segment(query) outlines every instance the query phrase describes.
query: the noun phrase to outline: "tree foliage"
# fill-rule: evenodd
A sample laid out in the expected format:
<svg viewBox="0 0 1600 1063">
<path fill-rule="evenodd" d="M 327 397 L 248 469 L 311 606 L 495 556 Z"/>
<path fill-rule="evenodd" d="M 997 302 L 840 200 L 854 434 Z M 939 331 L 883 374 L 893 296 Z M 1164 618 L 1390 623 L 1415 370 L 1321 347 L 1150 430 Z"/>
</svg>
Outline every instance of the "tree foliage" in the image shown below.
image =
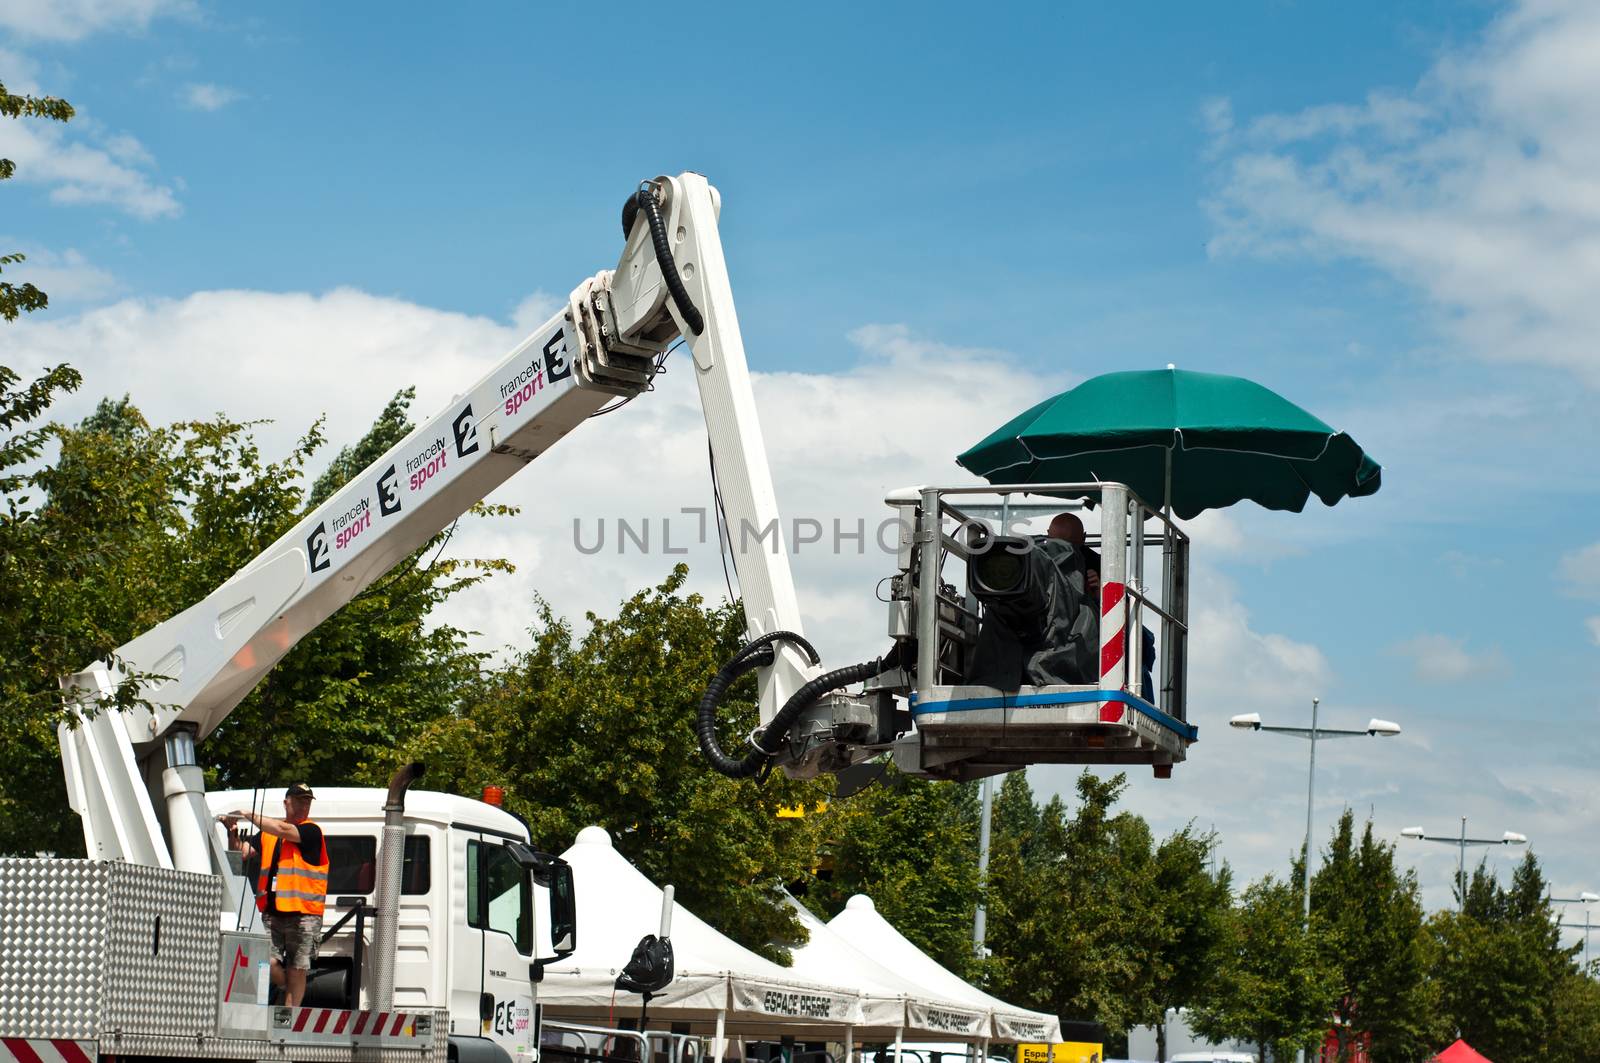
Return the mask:
<svg viewBox="0 0 1600 1063">
<path fill-rule="evenodd" d="M 447 599 L 512 566 L 506 559 L 452 559 L 439 556 L 448 531 L 438 534 L 315 629 L 280 662 L 207 741 L 205 756 L 219 783 L 235 786 L 273 785 L 288 777 L 379 784 L 392 768 L 392 749 L 450 714 L 477 684 L 485 653 L 468 649 L 468 632 L 434 620 L 434 610 Z M 415 390 L 408 387 L 392 398 L 363 438 L 336 453 L 304 498 L 276 529 L 281 534 L 403 438 L 411 429 L 408 412 Z M 511 516 L 513 509 L 478 505 L 466 516 L 470 519 Z M 250 542 L 249 557 L 267 543 Z M 248 466 L 255 461 L 253 450 L 240 458 Z"/>
<path fill-rule="evenodd" d="M 10 93 L 0 83 L 0 117 L 12 119 L 37 118 L 65 122 L 73 118 L 74 110 L 65 100 L 48 96 L 37 97 Z M 22 313 L 44 309 L 49 304 L 47 295 L 31 283 L 15 284 L 9 281 L 0 280 L 0 317 L 12 322 Z M 0 253 L 0 271 L 25 261 L 25 256 L 20 253 Z M 14 177 L 16 170 L 14 160 L 0 157 L 0 181 Z"/>
<path fill-rule="evenodd" d="M 1318 932 L 1303 925 L 1301 892 L 1270 875 L 1249 886 L 1230 921 L 1224 962 L 1218 967 L 1216 992 L 1190 1012 L 1194 1030 L 1215 1041 L 1236 1040 L 1256 1044 L 1260 1063 L 1266 1063 L 1269 1050 L 1280 1059 L 1321 1042 L 1338 988 L 1338 972 L 1327 963 Z"/>
<path fill-rule="evenodd" d="M 0 377 L 7 426 L 28 426 L 5 441 L 0 477 L 5 494 L 3 591 L 11 622 L 0 634 L 0 694 L 6 707 L 0 756 L 0 851 L 81 851 L 80 830 L 64 799 L 54 728 L 64 717 L 57 679 L 111 656 L 115 648 L 199 600 L 295 525 L 309 505 L 302 484 L 308 463 L 323 443 L 319 426 L 313 426 L 282 459 L 266 460 L 254 440 L 254 425 L 225 418 L 152 426 L 129 399 L 104 400 L 78 426 L 39 425 L 51 395 L 77 383 L 75 374 L 58 369 L 23 389 L 9 370 Z M 465 651 L 463 632 L 427 623 L 432 607 L 504 562 L 485 562 L 476 570 L 448 563 L 406 566 L 362 595 L 299 644 L 201 747 L 213 782 L 245 786 L 280 782 L 285 775 L 360 782 L 375 747 L 386 750 L 453 707 L 459 687 L 476 680 L 479 656 Z M 403 393 L 358 446 L 384 448 L 406 431 Z"/>
<path fill-rule="evenodd" d="M 842 909 L 852 894 L 863 893 L 873 898 L 878 913 L 942 965 L 959 974 L 970 973 L 974 959 L 971 934 L 978 894 L 977 856 L 979 808 L 976 785 L 936 783 L 899 774 L 891 769 L 884 781 L 845 800 L 833 800 L 822 823 L 822 859 L 829 864 L 829 876 L 810 885 L 805 900 L 824 919 Z"/>
<path fill-rule="evenodd" d="M 1214 874 L 1207 869 L 1218 842 L 1214 833 L 1199 834 L 1191 825 L 1167 837 L 1155 851 L 1153 888 L 1148 911 L 1152 918 L 1159 918 L 1165 927 L 1160 963 L 1152 965 L 1150 994 L 1155 1011 L 1140 1021 L 1159 1025 L 1161 1058 L 1165 1058 L 1165 1016 L 1171 1010 L 1201 1006 L 1210 1001 L 1217 988 L 1216 973 L 1224 965 L 1229 941 L 1232 895 L 1231 872 L 1224 863 Z"/>
<path fill-rule="evenodd" d="M 779 904 L 780 888 L 812 874 L 822 816 L 778 817 L 780 808 L 814 809 L 829 796 L 825 784 L 793 782 L 777 771 L 763 784 L 718 776 L 701 759 L 693 726 L 701 691 L 708 679 L 743 644 L 745 628 L 742 611 L 734 605 L 709 606 L 697 595 L 682 592 L 688 569 L 679 564 L 662 584 L 628 598 L 613 619 L 589 613 L 581 633 L 543 606 L 529 648 L 498 669 L 449 717 L 441 718 L 403 748 L 403 757 L 427 761 L 430 785 L 473 794 L 489 783 L 505 787 L 507 806 L 526 818 L 538 843 L 560 851 L 586 826 L 599 825 L 610 831 L 617 849 L 656 883 L 675 885 L 678 900 L 721 931 L 783 963 L 802 933 L 792 912 Z M 753 680 L 746 678 L 722 704 L 730 734 L 747 734 L 757 721 Z"/>
<path fill-rule="evenodd" d="M 1441 994 L 1439 1041 L 1455 1032 L 1490 1058 L 1548 1059 L 1568 1048 L 1555 1042 L 1551 1033 L 1562 1021 L 1558 1014 L 1558 999 L 1580 1005 L 1585 998 L 1564 983 L 1577 972 L 1572 960 L 1577 947 L 1562 948 L 1545 881 L 1533 852 L 1528 852 L 1515 870 L 1509 887 L 1502 887 L 1481 863 L 1467 882 L 1460 911 L 1435 914 L 1429 925 L 1432 938 L 1432 974 Z"/>
<path fill-rule="evenodd" d="M 1354 1059 L 1360 1044 L 1381 1045 L 1383 1058 L 1419 1058 L 1427 1054 L 1435 986 L 1427 979 L 1427 941 L 1420 895 L 1414 873 L 1396 868 L 1394 844 L 1376 840 L 1370 820 L 1357 841 L 1353 815 L 1347 808 L 1335 827 L 1331 844 L 1312 882 L 1312 916 L 1325 961 L 1338 974 L 1339 984 L 1333 1009 L 1339 1063 Z"/>
<path fill-rule="evenodd" d="M 1600 1058 L 1600 985 L 1590 972 L 1571 971 L 1561 975 L 1556 983 L 1553 1004 L 1552 1022 L 1544 1058 L 1547 1063 L 1586 1063 Z"/>
<path fill-rule="evenodd" d="M 1207 995 L 1218 950 L 1225 938 L 1231 889 L 1226 869 L 1214 878 L 1207 869 L 1213 840 L 1186 827 L 1156 845 L 1143 818 L 1113 809 L 1126 784 L 1122 775 L 1103 780 L 1086 771 L 1076 781 L 1077 808 L 1071 813 L 1058 796 L 1036 806 L 1023 772 L 1006 778 L 996 804 L 993 851 L 985 894 L 990 914 L 988 988 L 1007 999 L 1069 1018 L 1098 1020 L 1114 1031 L 1161 1021 L 1166 1008 L 1195 1005 Z"/>
</svg>

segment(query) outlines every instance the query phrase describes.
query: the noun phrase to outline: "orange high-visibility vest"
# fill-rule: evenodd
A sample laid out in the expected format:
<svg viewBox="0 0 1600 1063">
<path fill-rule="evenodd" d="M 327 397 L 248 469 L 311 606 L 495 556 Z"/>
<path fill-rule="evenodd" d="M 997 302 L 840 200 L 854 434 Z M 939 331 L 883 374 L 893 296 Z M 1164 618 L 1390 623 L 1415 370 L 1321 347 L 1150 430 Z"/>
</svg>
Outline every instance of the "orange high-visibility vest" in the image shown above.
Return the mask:
<svg viewBox="0 0 1600 1063">
<path fill-rule="evenodd" d="M 256 904 L 261 912 L 266 913 L 269 886 L 274 890 L 278 912 L 320 915 L 324 912 L 328 873 L 327 846 L 324 839 L 322 863 L 313 863 L 305 859 L 299 845 L 263 831 L 260 870 L 257 886 Z M 273 880 L 275 864 L 275 885 Z"/>
</svg>

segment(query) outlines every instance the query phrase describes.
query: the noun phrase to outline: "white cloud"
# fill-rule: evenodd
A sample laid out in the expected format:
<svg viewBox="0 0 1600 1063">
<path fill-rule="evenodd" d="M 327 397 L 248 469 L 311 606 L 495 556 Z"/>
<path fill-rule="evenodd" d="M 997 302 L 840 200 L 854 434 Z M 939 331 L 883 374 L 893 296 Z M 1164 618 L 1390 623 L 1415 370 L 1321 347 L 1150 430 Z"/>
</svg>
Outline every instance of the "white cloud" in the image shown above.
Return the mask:
<svg viewBox="0 0 1600 1063">
<path fill-rule="evenodd" d="M 1329 663 L 1317 647 L 1277 634 L 1260 633 L 1251 623 L 1250 614 L 1233 584 L 1209 568 L 1197 563 L 1192 590 L 1190 693 L 1192 705 L 1216 708 L 1216 718 L 1205 722 L 1225 725 L 1227 716 L 1249 711 L 1281 712 L 1309 705 L 1310 699 L 1327 692 L 1333 678 Z"/>
<path fill-rule="evenodd" d="M 16 181 L 49 186 L 52 201 L 64 204 L 106 204 L 143 220 L 176 215 L 182 210 L 171 187 L 160 182 L 148 171 L 153 160 L 134 137 L 114 134 L 95 147 L 74 139 L 59 123 L 38 121 L 0 121 L 0 155 L 16 162 Z"/>
<path fill-rule="evenodd" d="M 328 438 L 342 443 L 360 436 L 387 398 L 404 385 L 419 386 L 414 414 L 425 418 L 471 384 L 526 333 L 529 318 L 557 302 L 547 294 L 530 297 L 515 310 L 521 328 L 342 289 L 322 296 L 229 291 L 200 293 L 175 301 L 130 299 L 62 321 L 27 322 L 14 331 L 16 365 L 71 362 L 85 372 L 86 387 L 63 411 L 81 416 L 100 395 L 130 392 L 154 421 L 170 421 L 225 409 L 232 417 L 276 419 L 262 432 L 266 453 L 279 453 L 322 412 L 328 413 Z M 999 415 L 1025 406 L 1045 385 L 996 353 L 950 348 L 919 340 L 903 327 L 871 327 L 855 334 L 860 360 L 844 373 L 755 374 L 755 386 L 784 518 L 813 518 L 828 531 L 824 542 L 804 546 L 792 560 L 802 604 L 830 661 L 854 660 L 883 651 L 885 615 L 872 590 L 894 565 L 873 543 L 872 528 L 892 512 L 881 501 L 887 490 L 910 482 L 968 480 L 952 463 L 953 453 L 988 432 Z M 661 578 L 678 559 L 691 563 L 694 587 L 718 599 L 726 592 L 714 542 L 698 543 L 699 516 L 680 511 L 712 503 L 704 432 L 688 357 L 675 354 L 654 390 L 619 412 L 594 421 L 493 495 L 525 509 L 516 521 L 463 521 L 450 551 L 512 557 L 520 570 L 459 604 L 449 619 L 483 632 L 489 647 L 522 641 L 536 589 L 567 615 L 610 609 L 624 596 Z M 617 551 L 616 519 L 652 521 L 651 552 Z M 867 542 L 833 551 L 833 519 L 867 522 Z M 574 520 L 581 520 L 586 543 L 606 521 L 606 549 L 588 556 L 574 544 Z M 661 521 L 669 517 L 674 547 L 688 543 L 687 556 L 662 552 Z M 985 403 L 970 401 L 976 379 L 985 380 Z"/>
<path fill-rule="evenodd" d="M 1600 302 L 1592 298 L 1600 279 L 1600 69 L 1600 8 L 1592 3 L 1528 0 L 1495 21 L 1478 45 L 1446 55 L 1410 93 L 1373 93 L 1362 103 L 1326 105 L 1240 122 L 1225 101 L 1210 101 L 1202 112 L 1218 165 L 1219 187 L 1211 206 L 1219 226 L 1213 251 L 1269 254 L 1308 251 L 1361 258 L 1420 290 L 1441 310 L 1455 339 L 1485 359 L 1560 367 L 1600 387 Z"/>
<path fill-rule="evenodd" d="M 1600 542 L 1563 555 L 1560 560 L 1558 570 L 1560 579 L 1565 583 L 1565 590 L 1570 594 L 1587 597 L 1600 595 Z"/>
<path fill-rule="evenodd" d="M 24 242 L 19 249 L 27 256 L 24 262 L 7 268 L 7 278 L 19 283 L 24 282 L 32 283 L 48 295 L 51 309 L 58 310 L 75 304 L 93 302 L 113 294 L 117 287 L 116 279 L 111 273 L 93 264 L 75 248 L 59 252 L 29 247 Z M 7 238 L 0 241 L 0 246 L 17 247 L 17 242 Z"/>
<path fill-rule="evenodd" d="M 1600 616 L 1591 616 L 1586 619 L 1585 624 L 1593 642 L 1600 647 Z"/>
<path fill-rule="evenodd" d="M 0 71 L 4 72 L 4 83 L 9 93 L 20 95 L 40 96 L 43 92 L 40 86 L 37 64 L 27 55 L 8 48 L 0 47 Z"/>
<path fill-rule="evenodd" d="M 190 109 L 214 112 L 242 98 L 242 94 L 233 88 L 213 83 L 188 83 L 179 93 L 179 100 Z"/>
<path fill-rule="evenodd" d="M 98 32 L 123 30 L 142 31 L 157 17 L 190 14 L 196 9 L 191 0 L 9 0 L 0 6 L 0 27 L 24 37 L 42 40 L 75 41 Z"/>
<path fill-rule="evenodd" d="M 1423 633 L 1393 646 L 1392 652 L 1410 660 L 1414 677 L 1425 682 L 1458 682 L 1503 670 L 1506 663 L 1502 653 L 1497 647 L 1486 651 L 1469 650 L 1464 639 L 1433 633 Z"/>
</svg>

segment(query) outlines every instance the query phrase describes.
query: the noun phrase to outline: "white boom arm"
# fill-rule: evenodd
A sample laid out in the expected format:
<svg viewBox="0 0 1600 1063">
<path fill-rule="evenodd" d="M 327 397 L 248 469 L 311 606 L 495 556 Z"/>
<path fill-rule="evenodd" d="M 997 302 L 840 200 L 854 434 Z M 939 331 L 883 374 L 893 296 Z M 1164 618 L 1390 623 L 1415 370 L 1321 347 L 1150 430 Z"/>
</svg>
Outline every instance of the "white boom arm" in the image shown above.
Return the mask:
<svg viewBox="0 0 1600 1063">
<path fill-rule="evenodd" d="M 576 288 L 566 309 L 555 315 L 459 397 L 359 475 L 205 599 L 124 645 L 111 658 L 63 681 L 91 695 L 109 693 L 124 675 L 144 672 L 167 678 L 145 685 L 141 697 L 156 708 L 84 713 L 58 730 L 71 805 L 82 817 L 88 855 L 228 876 L 223 831 L 207 813 L 192 743 L 212 732 L 299 639 L 610 400 L 646 389 L 655 360 L 681 332 L 691 349 L 729 528 L 772 529 L 779 537 L 735 558 L 752 636 L 777 629 L 801 632 L 801 622 L 717 226 L 719 196 L 701 175 L 684 174 L 655 181 L 678 273 L 705 321 L 696 335 L 667 294 L 645 217 L 636 218 L 616 271 L 600 273 Z M 810 675 L 810 666 L 793 648 L 783 647 L 761 678 L 761 716 L 764 723 Z"/>
</svg>

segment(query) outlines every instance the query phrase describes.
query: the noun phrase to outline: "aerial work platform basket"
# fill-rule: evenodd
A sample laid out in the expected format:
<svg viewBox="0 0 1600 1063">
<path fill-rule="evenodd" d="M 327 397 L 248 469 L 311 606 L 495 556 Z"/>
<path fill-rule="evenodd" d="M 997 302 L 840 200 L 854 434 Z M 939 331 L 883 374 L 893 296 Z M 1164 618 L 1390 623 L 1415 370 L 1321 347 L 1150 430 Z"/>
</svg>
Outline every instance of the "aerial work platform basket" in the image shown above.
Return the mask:
<svg viewBox="0 0 1600 1063">
<path fill-rule="evenodd" d="M 1167 777 L 1198 735 L 1186 716 L 1189 539 L 1180 528 L 1124 485 L 1111 482 L 921 488 L 887 500 L 902 512 L 898 575 L 891 580 L 890 635 L 915 642 L 915 673 L 904 677 L 915 730 L 895 744 L 896 763 L 904 770 L 944 778 L 973 779 L 1036 763 L 1151 764 L 1158 777 Z M 1002 623 L 1005 614 L 1027 617 L 1043 608 L 1043 596 L 1027 591 L 1029 551 L 1051 552 L 1047 536 L 1016 534 L 1032 517 L 1097 509 L 1100 526 L 1077 543 L 1079 565 L 1098 575 L 1098 590 L 1089 578 L 1077 610 L 1074 638 L 1093 640 L 1076 658 L 1083 663 L 1065 682 L 1024 683 L 1008 689 L 972 680 L 983 625 Z M 1037 644 L 1019 651 L 1049 654 L 1054 648 Z"/>
</svg>

